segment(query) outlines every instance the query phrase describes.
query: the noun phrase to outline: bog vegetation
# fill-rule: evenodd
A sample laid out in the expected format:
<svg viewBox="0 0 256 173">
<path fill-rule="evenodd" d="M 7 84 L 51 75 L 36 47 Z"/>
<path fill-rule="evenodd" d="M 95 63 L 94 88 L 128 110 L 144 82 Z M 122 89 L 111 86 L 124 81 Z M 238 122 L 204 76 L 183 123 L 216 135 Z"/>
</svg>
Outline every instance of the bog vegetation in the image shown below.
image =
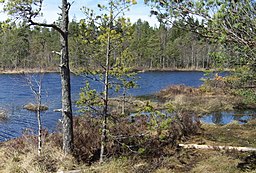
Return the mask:
<svg viewBox="0 0 256 173">
<path fill-rule="evenodd" d="M 140 19 L 133 24 L 125 17 L 125 13 L 131 6 L 136 5 L 136 1 L 109 0 L 103 4 L 98 4 L 99 10 L 94 11 L 83 6 L 84 18 L 78 21 L 75 17 L 69 23 L 69 11 L 73 4 L 66 0 L 62 0 L 60 19 L 52 24 L 45 22 L 41 23 L 37 22 L 37 18 L 41 13 L 43 5 L 43 0 L 22 1 L 16 0 L 2 1 L 5 10 L 12 19 L 1 22 L 0 35 L 0 67 L 2 71 L 39 68 L 48 71 L 55 71 L 60 67 L 62 87 L 62 111 L 63 119 L 60 123 L 56 132 L 51 134 L 41 128 L 40 112 L 48 108 L 41 104 L 41 91 L 42 83 L 35 82 L 37 89 L 31 85 L 37 104 L 26 105 L 26 108 L 37 112 L 39 128 L 38 136 L 32 135 L 27 130 L 21 137 L 0 144 L 0 172 L 54 172 L 66 170 L 78 170 L 82 172 L 233 172 L 249 171 L 255 172 L 255 153 L 243 153 L 225 150 L 202 151 L 180 148 L 178 143 L 192 143 L 210 145 L 256 147 L 255 138 L 255 121 L 252 120 L 243 125 L 236 122 L 223 126 L 201 124 L 199 117 L 206 113 L 256 108 L 255 71 L 255 50 L 256 44 L 255 27 L 255 1 L 243 0 L 178 1 L 148 0 L 144 2 L 152 8 L 151 14 L 158 18 L 160 25 L 152 27 L 148 22 Z M 206 74 L 203 85 L 199 88 L 194 88 L 183 86 L 172 86 L 155 94 L 153 100 L 149 97 L 142 98 L 134 97 L 128 97 L 126 93 L 129 89 L 136 88 L 136 71 L 153 70 L 177 70 L 175 69 L 198 70 L 204 70 Z M 80 98 L 76 103 L 80 108 L 80 116 L 74 118 L 72 114 L 70 86 L 70 75 L 71 71 L 99 83 L 103 88 L 100 92 L 87 83 L 81 90 Z M 217 70 L 221 71 L 229 69 L 229 75 L 225 77 L 218 75 Z M 8 120 L 7 112 L 1 111 L 0 120 Z M 110 90 L 116 93 L 116 98 L 110 98 Z"/>
</svg>

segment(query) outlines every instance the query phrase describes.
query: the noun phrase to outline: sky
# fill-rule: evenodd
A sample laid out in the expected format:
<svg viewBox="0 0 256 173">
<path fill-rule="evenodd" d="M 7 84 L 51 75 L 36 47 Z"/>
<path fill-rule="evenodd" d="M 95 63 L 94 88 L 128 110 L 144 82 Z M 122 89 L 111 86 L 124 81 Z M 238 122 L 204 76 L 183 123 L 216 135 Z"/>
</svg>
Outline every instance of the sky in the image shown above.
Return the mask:
<svg viewBox="0 0 256 173">
<path fill-rule="evenodd" d="M 130 19 L 132 23 L 136 22 L 139 18 L 143 21 L 148 21 L 151 26 L 158 26 L 159 24 L 157 20 L 154 16 L 150 17 L 150 7 L 149 7 L 144 4 L 144 0 L 137 0 L 137 4 L 132 6 L 129 11 L 125 13 L 126 17 L 130 18 Z M 85 17 L 81 10 L 82 7 L 85 6 L 88 8 L 93 9 L 94 11 L 98 9 L 97 4 L 106 2 L 106 0 L 74 0 L 69 2 L 74 2 L 71 7 L 70 12 L 70 19 L 72 19 L 75 17 L 77 21 Z M 44 0 L 43 3 L 43 10 L 42 8 L 43 15 L 40 19 L 36 19 L 42 21 L 46 20 L 48 22 L 46 23 L 51 23 L 57 19 L 58 19 L 58 13 L 60 13 L 61 12 L 59 8 L 58 8 L 61 4 L 61 0 Z M 6 14 L 2 13 L 0 15 L 0 21 L 2 21 L 6 20 L 8 16 Z M 2 11 L 3 6 L 4 5 L 0 4 L 0 11 Z"/>
</svg>

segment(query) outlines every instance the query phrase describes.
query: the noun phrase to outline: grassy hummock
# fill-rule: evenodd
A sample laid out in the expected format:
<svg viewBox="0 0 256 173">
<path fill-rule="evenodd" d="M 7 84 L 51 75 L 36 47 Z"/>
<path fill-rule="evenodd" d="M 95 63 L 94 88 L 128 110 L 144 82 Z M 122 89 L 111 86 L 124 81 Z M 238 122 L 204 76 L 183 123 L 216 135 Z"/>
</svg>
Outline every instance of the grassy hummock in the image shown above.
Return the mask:
<svg viewBox="0 0 256 173">
<path fill-rule="evenodd" d="M 29 103 L 30 104 L 26 104 L 23 108 L 28 110 L 31 111 L 37 111 L 38 109 L 38 105 L 37 104 Z M 48 107 L 44 105 L 40 105 L 39 108 L 40 111 L 44 111 L 48 110 Z"/>
<path fill-rule="evenodd" d="M 0 110 L 0 121 L 4 121 L 8 119 L 8 115 L 6 110 Z"/>
</svg>

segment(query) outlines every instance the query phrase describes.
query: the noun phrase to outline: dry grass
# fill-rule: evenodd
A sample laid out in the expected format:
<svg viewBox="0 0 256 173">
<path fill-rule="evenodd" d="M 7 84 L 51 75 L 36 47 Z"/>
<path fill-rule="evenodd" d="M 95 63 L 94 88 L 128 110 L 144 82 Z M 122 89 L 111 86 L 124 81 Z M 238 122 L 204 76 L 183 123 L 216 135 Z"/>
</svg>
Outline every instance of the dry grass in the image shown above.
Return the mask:
<svg viewBox="0 0 256 173">
<path fill-rule="evenodd" d="M 81 172 L 84 173 L 129 173 L 131 170 L 131 166 L 128 160 L 126 159 L 113 159 L 111 160 L 106 162 L 102 164 L 97 164 L 99 163 L 94 164 L 91 166 L 87 166 L 83 167 Z"/>
<path fill-rule="evenodd" d="M 51 67 L 46 69 L 36 68 L 24 68 L 8 69 L 0 69 L 0 74 L 22 74 L 27 73 L 25 74 L 32 73 L 52 73 L 56 72 L 56 73 L 60 71 L 58 69 L 54 67 Z"/>
<path fill-rule="evenodd" d="M 201 128 L 205 129 L 204 136 L 205 141 L 208 141 L 209 144 L 213 143 L 217 145 L 228 145 L 235 146 L 252 147 L 256 147 L 256 138 L 255 140 L 256 132 L 256 121 L 251 121 L 243 125 L 239 125 L 241 124 L 235 122 L 225 125 L 226 126 L 210 125 L 204 124 Z"/>
<path fill-rule="evenodd" d="M 183 169 L 182 163 L 184 159 L 189 160 L 184 152 L 184 157 L 177 157 L 174 163 L 167 157 L 175 155 L 175 143 L 180 140 L 187 138 L 191 135 L 197 133 L 198 129 L 198 124 L 193 121 L 193 115 L 184 113 L 180 120 L 174 120 L 166 125 L 164 130 L 152 128 L 149 124 L 147 116 L 136 117 L 134 122 L 130 121 L 129 117 L 118 118 L 118 122 L 109 122 L 109 133 L 110 133 L 106 147 L 107 158 L 111 159 L 101 166 L 96 164 L 99 158 L 100 140 L 100 121 L 96 118 L 91 118 L 86 116 L 77 118 L 74 121 L 75 151 L 74 156 L 64 155 L 61 150 L 61 136 L 56 134 L 52 135 L 47 134 L 43 135 L 43 151 L 41 157 L 37 156 L 37 140 L 36 136 L 27 136 L 3 143 L 0 147 L 0 156 L 2 156 L 0 163 L 0 172 L 8 172 L 12 173 L 17 172 L 31 172 L 36 173 L 43 172 L 55 172 L 59 170 L 66 170 L 81 169 L 88 172 L 133 172 L 142 173 L 151 172 L 167 168 L 163 165 L 169 165 L 170 169 Z M 94 164 L 90 167 L 82 166 L 79 164 L 85 165 Z M 166 132 L 163 138 L 162 131 Z M 152 131 L 157 132 L 153 135 Z M 160 120 L 161 116 L 157 118 Z"/>
<path fill-rule="evenodd" d="M 201 114 L 205 114 L 218 111 L 233 111 L 235 107 L 241 103 L 241 99 L 235 96 L 225 92 L 223 88 L 220 89 L 216 88 L 212 88 L 214 89 L 210 91 L 212 92 L 202 90 L 201 88 L 197 88 L 189 87 L 181 85 L 176 85 L 178 86 L 170 86 L 169 88 L 162 90 L 158 93 L 157 92 L 156 96 L 158 99 L 163 101 L 163 107 L 167 107 L 167 105 L 173 105 L 174 109 L 177 110 L 181 110 L 192 111 L 200 115 Z"/>
<path fill-rule="evenodd" d="M 80 118 L 74 120 L 76 156 L 64 155 L 61 150 L 60 145 L 61 138 L 57 135 L 51 135 L 44 139 L 43 155 L 38 158 L 36 148 L 37 145 L 35 137 L 27 136 L 0 145 L 0 173 L 41 173 L 56 172 L 62 170 L 79 170 L 83 173 L 147 173 L 196 172 L 206 172 L 226 173 L 232 172 L 237 173 L 242 171 L 236 167 L 245 158 L 246 154 L 241 154 L 236 152 L 204 151 L 189 149 L 176 148 L 172 140 L 190 143 L 201 143 L 219 145 L 226 145 L 256 147 L 255 143 L 256 129 L 256 122 L 252 121 L 244 125 L 239 125 L 238 123 L 234 123 L 223 126 L 209 125 L 203 125 L 203 134 L 199 135 L 195 129 L 193 124 L 190 124 L 192 115 L 184 113 L 181 126 L 173 121 L 167 132 L 167 137 L 163 142 L 159 137 L 148 134 L 145 138 L 139 137 L 131 137 L 141 133 L 145 134 L 149 131 L 146 119 L 140 118 L 136 119 L 133 123 L 124 118 L 119 118 L 117 122 L 112 122 L 109 126 L 111 134 L 116 137 L 120 136 L 126 138 L 120 138 L 117 144 L 116 139 L 107 144 L 108 160 L 100 166 L 97 162 L 100 139 L 99 129 L 101 124 L 95 119 L 87 117 Z M 132 148 L 135 152 L 143 147 L 146 152 L 142 153 L 131 153 L 127 146 L 136 146 Z M 194 130 L 195 133 L 190 133 Z M 196 134 L 193 138 L 190 137 Z"/>
<path fill-rule="evenodd" d="M 173 100 L 173 101 L 168 102 L 167 104 L 173 104 L 176 110 L 184 110 L 191 111 L 195 112 L 199 114 L 204 114 L 212 112 L 221 111 L 229 111 L 233 110 L 233 107 L 231 101 L 234 100 L 230 97 L 220 96 L 192 96 L 180 95 L 176 95 Z"/>
<path fill-rule="evenodd" d="M 242 171 L 238 169 L 237 168 L 237 164 L 238 164 L 240 160 L 239 159 L 235 159 L 225 155 L 220 154 L 222 153 L 212 152 L 210 156 L 209 157 L 204 159 L 198 163 L 196 165 L 191 171 L 191 172 L 196 173 L 237 173 Z"/>
<path fill-rule="evenodd" d="M 42 155 L 38 157 L 36 147 L 30 140 L 34 139 L 26 138 L 28 139 L 10 141 L 6 143 L 0 147 L 0 158 L 1 156 L 0 165 L 0 172 L 7 173 L 46 173 L 55 172 L 58 170 L 71 170 L 78 166 L 77 165 L 76 161 L 73 157 L 68 155 L 64 155 L 62 151 L 58 148 L 54 146 L 49 143 L 44 146 Z"/>
</svg>

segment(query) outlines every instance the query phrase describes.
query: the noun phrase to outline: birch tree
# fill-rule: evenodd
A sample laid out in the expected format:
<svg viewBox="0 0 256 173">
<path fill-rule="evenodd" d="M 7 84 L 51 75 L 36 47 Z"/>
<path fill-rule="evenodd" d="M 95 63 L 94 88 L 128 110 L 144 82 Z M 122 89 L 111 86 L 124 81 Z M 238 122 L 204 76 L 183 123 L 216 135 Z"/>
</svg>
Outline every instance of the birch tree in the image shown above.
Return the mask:
<svg viewBox="0 0 256 173">
<path fill-rule="evenodd" d="M 30 88 L 30 89 L 33 94 L 35 98 L 36 104 L 36 109 L 33 111 L 37 111 L 36 112 L 38 127 L 38 156 L 40 156 L 42 151 L 42 125 L 41 116 L 42 98 L 42 81 L 43 75 L 39 74 L 39 79 L 38 79 L 32 75 L 28 75 L 26 78 L 27 83 Z"/>
</svg>

